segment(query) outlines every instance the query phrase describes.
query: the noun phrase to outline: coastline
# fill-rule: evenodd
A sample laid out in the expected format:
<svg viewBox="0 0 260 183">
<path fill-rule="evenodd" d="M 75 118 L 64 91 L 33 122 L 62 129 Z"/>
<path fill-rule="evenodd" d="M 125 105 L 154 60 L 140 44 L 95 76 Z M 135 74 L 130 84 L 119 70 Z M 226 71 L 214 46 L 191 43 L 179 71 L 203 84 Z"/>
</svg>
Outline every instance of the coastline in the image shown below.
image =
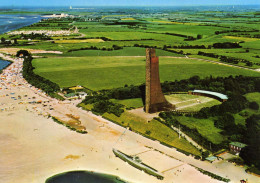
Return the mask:
<svg viewBox="0 0 260 183">
<path fill-rule="evenodd" d="M 0 69 L 0 74 L 2 74 L 4 70 L 8 68 L 15 60 L 16 59 L 3 55 L 5 54 L 0 53 L 0 61 L 3 60 L 1 61 L 5 61 L 9 62 L 7 65 Z"/>
<path fill-rule="evenodd" d="M 98 181 L 99 183 L 103 183 L 103 179 L 102 182 L 99 182 L 100 177 L 104 179 L 110 183 L 129 183 L 124 180 L 123 180 L 119 177 L 118 176 L 104 173 L 97 172 L 84 170 L 75 170 L 77 171 L 72 171 L 64 172 L 54 175 L 50 177 L 46 180 L 46 183 L 56 183 L 60 181 L 58 180 L 62 178 L 64 179 L 68 179 L 71 181 L 79 181 L 86 182 L 83 180 L 88 179 L 95 179 L 90 181 Z M 60 183 L 62 183 L 61 181 Z M 96 179 L 98 180 L 95 180 Z"/>
<path fill-rule="evenodd" d="M 2 70 L 7 74 L 10 72 L 16 73 L 16 80 L 18 84 L 6 84 L 13 82 L 11 78 L 5 82 L 7 89 L 2 91 L 10 96 L 2 96 L 0 106 L 8 107 L 7 110 L 1 111 L 0 122 L 0 143 L 5 145 L 0 148 L 3 155 L 0 159 L 3 163 L 0 167 L 0 176 L 7 182 L 43 182 L 52 175 L 75 170 L 81 170 L 92 171 L 97 173 L 114 175 L 123 179 L 141 183 L 146 182 L 160 183 L 163 182 L 188 182 L 191 180 L 195 182 L 215 183 L 219 182 L 199 172 L 188 164 L 194 164 L 199 167 L 207 168 L 211 171 L 223 176 L 228 176 L 233 167 L 229 167 L 231 170 L 226 172 L 215 168 L 215 165 L 209 164 L 195 160 L 191 157 L 187 157 L 183 154 L 178 152 L 173 148 L 166 147 L 154 141 L 132 132 L 123 133 L 125 129 L 101 117 L 77 108 L 73 102 L 61 102 L 55 99 L 48 98 L 37 89 L 30 85 L 18 75 L 22 65 L 21 59 L 16 59 L 9 55 L 0 53 L 0 57 L 11 63 Z M 112 149 L 115 146 L 128 154 L 146 153 L 140 155 L 145 162 L 155 168 L 164 171 L 177 166 L 177 168 L 167 172 L 165 181 L 161 181 L 134 168 L 113 155 Z M 80 120 L 87 130 L 89 134 L 80 134 L 69 130 L 51 120 L 45 113 L 53 115 L 63 116 L 70 113 L 80 116 Z M 241 175 L 233 178 L 234 174 L 230 175 L 233 180 L 237 181 L 246 174 L 242 173 L 242 169 L 234 169 L 238 172 L 241 171 Z M 41 104 L 31 104 L 27 101 L 40 101 L 46 102 L 47 108 Z M 20 94 L 23 99 L 14 100 L 10 98 L 11 92 L 16 93 L 12 96 L 17 98 Z M 176 159 L 165 157 L 165 154 L 170 155 Z M 159 148 L 162 153 L 153 151 Z M 30 99 L 35 96 L 35 100 Z M 119 144 L 114 143 L 119 140 Z M 120 139 L 122 134 L 125 135 Z"/>
</svg>

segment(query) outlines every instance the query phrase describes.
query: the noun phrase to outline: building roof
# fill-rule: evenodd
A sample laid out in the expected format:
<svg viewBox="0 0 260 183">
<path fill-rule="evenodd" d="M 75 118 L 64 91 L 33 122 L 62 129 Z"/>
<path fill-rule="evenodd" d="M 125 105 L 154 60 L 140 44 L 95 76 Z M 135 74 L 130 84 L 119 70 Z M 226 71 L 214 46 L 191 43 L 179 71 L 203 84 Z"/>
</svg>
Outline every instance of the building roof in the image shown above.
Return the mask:
<svg viewBox="0 0 260 183">
<path fill-rule="evenodd" d="M 229 98 L 225 95 L 220 93 L 210 91 L 200 90 L 193 90 L 194 93 L 202 93 L 212 95 L 217 97 L 221 99 L 227 99 Z"/>
<path fill-rule="evenodd" d="M 76 96 L 76 94 L 74 93 L 69 93 L 64 95 L 66 98 L 67 96 L 67 98 Z"/>
<path fill-rule="evenodd" d="M 206 160 L 211 161 L 213 161 L 217 159 L 217 157 L 215 156 L 209 156 L 211 157 L 207 157 Z"/>
<path fill-rule="evenodd" d="M 228 144 L 238 147 L 243 148 L 248 145 L 238 142 L 232 142 Z"/>
<path fill-rule="evenodd" d="M 81 86 L 76 86 L 74 87 L 68 88 L 72 90 L 83 89 L 83 87 Z"/>
</svg>

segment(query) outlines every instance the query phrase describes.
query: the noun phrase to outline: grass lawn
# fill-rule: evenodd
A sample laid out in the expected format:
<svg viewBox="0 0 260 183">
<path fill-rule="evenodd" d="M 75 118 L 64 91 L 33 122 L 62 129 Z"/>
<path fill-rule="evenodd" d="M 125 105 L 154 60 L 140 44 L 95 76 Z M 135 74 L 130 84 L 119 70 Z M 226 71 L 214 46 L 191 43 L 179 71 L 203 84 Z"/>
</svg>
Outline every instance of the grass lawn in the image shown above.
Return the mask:
<svg viewBox="0 0 260 183">
<path fill-rule="evenodd" d="M 260 106 L 260 93 L 259 92 L 255 92 L 253 93 L 249 93 L 245 95 L 248 101 L 253 102 L 254 101 L 258 103 Z"/>
<path fill-rule="evenodd" d="M 89 111 L 93 108 L 93 104 L 88 104 L 80 103 L 79 106 L 80 107 L 84 108 L 85 110 Z"/>
<path fill-rule="evenodd" d="M 55 40 L 55 43 L 84 43 L 85 42 L 90 43 L 94 43 L 105 42 L 101 39 L 85 39 L 83 40 Z"/>
<path fill-rule="evenodd" d="M 175 94 L 171 95 L 166 95 L 166 99 L 173 104 L 175 104 L 177 108 L 181 106 L 180 110 L 184 110 L 197 111 L 204 107 L 210 107 L 214 105 L 218 105 L 222 103 L 220 101 L 210 98 L 201 96 L 197 96 L 185 94 Z M 115 103 L 119 103 L 124 105 L 128 108 L 139 108 L 144 106 L 141 98 L 136 98 L 132 99 L 128 99 L 122 100 L 111 99 L 111 101 Z M 198 100 L 202 103 L 197 103 L 199 102 L 196 100 Z"/>
<path fill-rule="evenodd" d="M 142 107 L 144 106 L 141 98 L 135 98 L 133 99 L 129 99 L 121 100 L 111 99 L 111 101 L 115 103 L 119 103 L 124 105 L 128 108 L 137 108 Z"/>
<path fill-rule="evenodd" d="M 118 123 L 123 126 L 128 126 L 134 131 L 138 132 L 142 134 L 146 134 L 147 131 L 150 131 L 150 135 L 148 135 L 149 137 L 157 139 L 157 140 L 178 148 L 196 155 L 200 155 L 200 152 L 186 140 L 182 138 L 180 139 L 178 138 L 178 134 L 174 131 L 168 127 L 156 120 L 153 120 L 149 122 L 141 118 L 127 112 L 125 112 L 119 117 L 118 117 L 112 114 L 105 113 L 103 116 L 108 119 L 117 123 Z"/>
<path fill-rule="evenodd" d="M 215 105 L 220 105 L 221 103 L 220 101 L 213 99 L 211 99 L 211 100 L 204 103 L 196 103 L 196 105 L 191 105 L 184 108 L 183 109 L 183 110 L 198 111 L 203 108 L 206 107 L 211 107 Z"/>
<path fill-rule="evenodd" d="M 222 130 L 215 127 L 213 119 L 198 119 L 191 117 L 177 116 L 176 118 L 181 124 L 193 129 L 194 128 L 196 128 L 201 135 L 206 138 L 210 141 L 215 144 L 220 144 L 224 139 L 224 138 L 220 133 Z"/>
<path fill-rule="evenodd" d="M 210 107 L 214 105 L 218 105 L 222 103 L 219 101 L 208 97 L 192 95 L 184 94 L 174 94 L 170 95 L 167 95 L 166 98 L 168 101 L 176 105 L 177 109 L 184 110 L 199 111 L 201 108 L 206 107 Z"/>
<path fill-rule="evenodd" d="M 58 57 L 34 59 L 33 64 L 36 73 L 60 85 L 60 87 L 67 87 L 79 85 L 95 90 L 116 88 L 124 86 L 125 84 L 132 85 L 130 84 L 137 85 L 145 82 L 145 57 L 137 57 L 107 56 L 97 57 L 91 56 L 89 57 Z M 186 79 L 197 74 L 202 78 L 210 75 L 215 76 L 244 75 L 249 76 L 260 76 L 259 73 L 247 70 L 225 66 L 201 61 L 182 58 L 174 58 L 160 57 L 160 74 L 161 82 L 166 81 L 172 81 Z"/>
</svg>

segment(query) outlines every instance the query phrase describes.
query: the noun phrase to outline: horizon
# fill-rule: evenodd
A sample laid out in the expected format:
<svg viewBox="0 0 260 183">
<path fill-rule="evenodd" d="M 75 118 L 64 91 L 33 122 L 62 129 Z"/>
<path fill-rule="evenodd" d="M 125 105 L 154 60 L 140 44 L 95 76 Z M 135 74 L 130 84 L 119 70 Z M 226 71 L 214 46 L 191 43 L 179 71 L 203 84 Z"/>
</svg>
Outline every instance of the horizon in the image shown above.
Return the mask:
<svg viewBox="0 0 260 183">
<path fill-rule="evenodd" d="M 3 7 L 62 7 L 73 6 L 96 7 L 120 7 L 124 6 L 133 7 L 165 7 L 188 6 L 233 6 L 256 5 L 260 5 L 260 2 L 257 0 L 250 0 L 246 1 L 238 0 L 231 0 L 227 1 L 223 0 L 220 0 L 216 2 L 215 0 L 183 0 L 180 2 L 169 0 L 161 0 L 160 2 L 153 0 L 145 0 L 141 1 L 137 0 L 106 0 L 108 1 L 102 0 L 97 0 L 94 2 L 90 3 L 83 0 L 73 0 L 75 1 L 67 0 L 40 0 L 36 1 L 32 0 L 25 0 L 21 2 L 20 0 L 11 0 L 7 2 L 2 2 L 0 8 Z"/>
</svg>

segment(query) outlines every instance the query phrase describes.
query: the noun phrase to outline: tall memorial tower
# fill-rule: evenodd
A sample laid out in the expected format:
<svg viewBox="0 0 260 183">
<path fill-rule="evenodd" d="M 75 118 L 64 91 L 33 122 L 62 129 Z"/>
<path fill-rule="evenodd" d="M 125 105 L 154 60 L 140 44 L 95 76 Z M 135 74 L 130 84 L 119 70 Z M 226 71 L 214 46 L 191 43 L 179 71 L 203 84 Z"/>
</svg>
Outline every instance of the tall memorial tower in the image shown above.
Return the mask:
<svg viewBox="0 0 260 183">
<path fill-rule="evenodd" d="M 148 113 L 153 113 L 161 111 L 164 111 L 175 110 L 176 107 L 170 103 L 166 100 L 164 95 L 162 92 L 159 75 L 159 59 L 156 55 L 155 50 L 154 48 L 146 48 L 146 82 L 145 103 L 145 112 Z"/>
</svg>

